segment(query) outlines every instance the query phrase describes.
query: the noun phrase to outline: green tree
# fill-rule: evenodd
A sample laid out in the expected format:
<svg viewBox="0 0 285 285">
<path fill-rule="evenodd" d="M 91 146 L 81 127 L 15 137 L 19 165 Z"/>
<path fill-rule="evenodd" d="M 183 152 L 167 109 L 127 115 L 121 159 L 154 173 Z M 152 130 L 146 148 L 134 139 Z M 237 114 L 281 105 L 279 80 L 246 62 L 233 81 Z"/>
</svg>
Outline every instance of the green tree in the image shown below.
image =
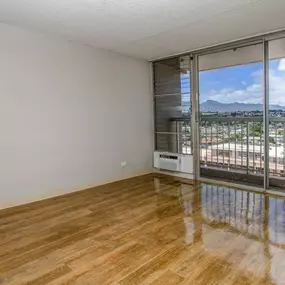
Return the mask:
<svg viewBox="0 0 285 285">
<path fill-rule="evenodd" d="M 232 134 L 230 137 L 230 141 L 233 141 L 231 142 L 236 141 L 241 141 L 243 139 L 243 135 L 241 134 Z"/>
<path fill-rule="evenodd" d="M 249 132 L 249 136 L 253 136 L 260 137 L 263 133 L 263 126 L 260 122 L 260 124 L 255 124 L 251 126 L 250 125 Z"/>
<path fill-rule="evenodd" d="M 276 143 L 274 138 L 270 136 L 269 139 L 269 143 L 274 144 Z"/>
</svg>

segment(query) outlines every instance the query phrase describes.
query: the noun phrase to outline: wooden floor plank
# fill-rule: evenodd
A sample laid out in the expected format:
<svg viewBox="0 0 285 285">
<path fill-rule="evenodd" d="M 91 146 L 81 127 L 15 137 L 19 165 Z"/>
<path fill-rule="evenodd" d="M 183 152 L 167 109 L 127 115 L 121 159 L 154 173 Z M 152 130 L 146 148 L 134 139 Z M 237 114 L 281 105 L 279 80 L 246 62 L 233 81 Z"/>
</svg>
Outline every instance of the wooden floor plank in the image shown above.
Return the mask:
<svg viewBox="0 0 285 285">
<path fill-rule="evenodd" d="M 121 181 L 54 198 L 0 211 L 0 284 L 11 285 L 33 284 L 38 285 L 46 284 L 53 285 L 65 284 L 116 285 L 142 284 L 147 285 L 177 285 L 198 284 L 243 285 L 248 284 L 281 285 L 285 284 L 285 237 L 285 199 L 267 196 L 212 184 L 197 182 L 178 181 L 163 175 L 150 174 Z"/>
<path fill-rule="evenodd" d="M 184 280 L 184 278 L 173 272 L 169 270 L 168 270 L 158 278 L 153 282 L 152 281 L 151 285 L 164 285 L 166 284 L 171 285 L 175 285 L 182 284 L 182 283 Z"/>
</svg>

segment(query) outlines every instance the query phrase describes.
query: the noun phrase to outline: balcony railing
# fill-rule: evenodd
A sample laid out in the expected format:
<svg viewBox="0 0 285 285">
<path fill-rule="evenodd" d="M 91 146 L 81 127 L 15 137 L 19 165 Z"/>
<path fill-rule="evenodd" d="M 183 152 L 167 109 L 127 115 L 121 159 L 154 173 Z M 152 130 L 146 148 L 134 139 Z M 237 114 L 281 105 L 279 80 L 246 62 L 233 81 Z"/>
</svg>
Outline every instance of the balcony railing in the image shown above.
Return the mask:
<svg viewBox="0 0 285 285">
<path fill-rule="evenodd" d="M 210 169 L 212 176 L 223 170 L 229 179 L 233 179 L 232 174 L 238 180 L 246 175 L 251 177 L 251 180 L 245 179 L 244 182 L 252 182 L 262 184 L 265 163 L 263 117 L 254 116 L 250 117 L 220 117 L 202 116 L 200 120 L 200 163 L 202 171 L 209 173 Z M 182 118 L 172 118 L 169 122 L 168 132 L 156 132 L 156 150 L 165 151 L 183 154 L 193 154 L 193 145 L 190 118 L 180 117 Z M 269 122 L 269 174 L 271 178 L 279 179 L 278 183 L 272 183 L 273 186 L 281 186 L 280 179 L 285 177 L 285 117 L 270 117 Z M 282 187 L 285 187 L 285 179 L 282 179 Z M 252 181 L 252 179 L 258 179 L 258 181 Z"/>
<path fill-rule="evenodd" d="M 207 168 L 221 168 L 238 172 L 244 172 L 248 174 L 263 174 L 264 170 L 265 161 L 264 152 L 263 117 L 202 117 L 200 123 L 200 158 L 201 166 Z M 285 170 L 285 118 L 274 117 L 270 118 L 269 133 L 269 170 L 271 176 L 284 176 Z"/>
</svg>

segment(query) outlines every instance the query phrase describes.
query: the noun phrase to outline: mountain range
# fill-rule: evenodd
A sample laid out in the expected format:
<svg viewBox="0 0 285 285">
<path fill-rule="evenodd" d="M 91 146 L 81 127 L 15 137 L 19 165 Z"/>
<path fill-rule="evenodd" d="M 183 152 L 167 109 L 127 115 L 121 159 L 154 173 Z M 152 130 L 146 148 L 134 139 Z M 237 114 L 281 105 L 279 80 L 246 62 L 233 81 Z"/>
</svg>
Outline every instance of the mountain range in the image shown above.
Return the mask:
<svg viewBox="0 0 285 285">
<path fill-rule="evenodd" d="M 200 111 L 203 112 L 236 112 L 240 111 L 244 112 L 257 111 L 263 111 L 263 104 L 257 104 L 237 103 L 239 102 L 231 103 L 223 103 L 216 101 L 212 100 L 208 100 L 201 104 L 200 105 Z M 269 109 L 272 110 L 281 110 L 285 111 L 285 106 L 277 105 L 270 105 Z"/>
</svg>

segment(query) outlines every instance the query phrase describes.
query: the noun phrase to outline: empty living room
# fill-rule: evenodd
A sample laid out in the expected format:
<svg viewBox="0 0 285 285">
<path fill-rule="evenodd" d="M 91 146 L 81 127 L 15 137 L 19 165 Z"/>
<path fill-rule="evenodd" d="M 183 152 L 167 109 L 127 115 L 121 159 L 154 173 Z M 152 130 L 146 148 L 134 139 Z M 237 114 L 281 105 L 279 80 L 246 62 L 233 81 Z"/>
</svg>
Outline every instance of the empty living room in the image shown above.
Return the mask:
<svg viewBox="0 0 285 285">
<path fill-rule="evenodd" d="M 285 0 L 74 0 L 0 0 L 0 285 L 7 285 L 241 285 L 285 285 Z"/>
</svg>

